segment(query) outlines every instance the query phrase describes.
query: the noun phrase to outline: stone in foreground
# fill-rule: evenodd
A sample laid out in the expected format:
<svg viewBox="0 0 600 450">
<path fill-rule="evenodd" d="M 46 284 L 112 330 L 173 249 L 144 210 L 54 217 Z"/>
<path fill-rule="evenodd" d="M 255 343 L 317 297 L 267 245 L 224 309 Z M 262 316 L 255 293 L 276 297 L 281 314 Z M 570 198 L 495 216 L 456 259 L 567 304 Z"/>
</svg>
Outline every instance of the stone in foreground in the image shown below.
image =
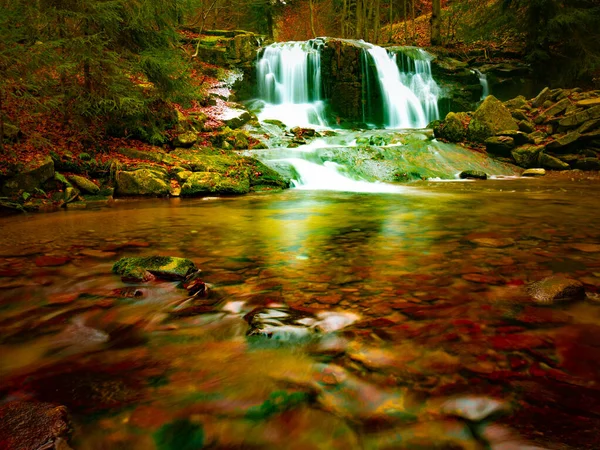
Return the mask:
<svg viewBox="0 0 600 450">
<path fill-rule="evenodd" d="M 551 305 L 559 303 L 585 299 L 585 291 L 584 286 L 580 281 L 562 276 L 552 276 L 531 284 L 527 288 L 528 293 L 536 303 L 546 305 Z"/>
<path fill-rule="evenodd" d="M 545 176 L 546 174 L 546 170 L 541 168 L 535 168 L 531 169 L 528 169 L 524 171 L 521 175 L 523 177 L 536 177 Z"/>
<path fill-rule="evenodd" d="M 183 280 L 188 275 L 197 269 L 194 263 L 190 260 L 184 258 L 163 256 L 152 256 L 150 257 L 133 257 L 123 258 L 113 265 L 112 271 L 125 279 L 140 280 L 144 279 L 143 275 L 147 272 L 161 279 L 176 280 Z"/>
<path fill-rule="evenodd" d="M 486 173 L 482 171 L 474 170 L 465 170 L 458 175 L 462 179 L 475 179 L 486 180 L 488 177 Z"/>
<path fill-rule="evenodd" d="M 43 403 L 20 401 L 13 401 L 0 406 L 0 448 L 9 450 L 15 449 L 30 449 L 67 450 L 71 448 L 67 443 L 71 428 L 67 416 L 67 409 L 63 406 L 58 406 L 47 403 Z"/>
</svg>

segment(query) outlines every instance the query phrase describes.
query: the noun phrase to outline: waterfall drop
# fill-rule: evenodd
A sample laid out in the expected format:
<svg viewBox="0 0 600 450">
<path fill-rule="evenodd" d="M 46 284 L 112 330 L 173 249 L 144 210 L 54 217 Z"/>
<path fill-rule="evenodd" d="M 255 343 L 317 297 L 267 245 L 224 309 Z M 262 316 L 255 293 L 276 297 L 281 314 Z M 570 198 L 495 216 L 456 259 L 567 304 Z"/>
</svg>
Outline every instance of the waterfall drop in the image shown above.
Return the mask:
<svg viewBox="0 0 600 450">
<path fill-rule="evenodd" d="M 489 85 L 486 74 L 485 74 L 480 71 L 476 69 L 473 69 L 473 72 L 478 76 L 480 84 L 482 87 L 482 91 L 481 100 L 484 100 L 490 93 Z"/>
<path fill-rule="evenodd" d="M 280 120 L 288 125 L 301 126 L 328 126 L 324 114 L 324 104 L 321 98 L 321 80 L 320 47 L 323 43 L 317 39 L 305 42 L 292 42 L 273 44 L 266 47 L 257 65 L 258 86 L 259 96 L 266 103 L 263 110 L 259 115 L 259 120 L 274 119 Z"/>
</svg>

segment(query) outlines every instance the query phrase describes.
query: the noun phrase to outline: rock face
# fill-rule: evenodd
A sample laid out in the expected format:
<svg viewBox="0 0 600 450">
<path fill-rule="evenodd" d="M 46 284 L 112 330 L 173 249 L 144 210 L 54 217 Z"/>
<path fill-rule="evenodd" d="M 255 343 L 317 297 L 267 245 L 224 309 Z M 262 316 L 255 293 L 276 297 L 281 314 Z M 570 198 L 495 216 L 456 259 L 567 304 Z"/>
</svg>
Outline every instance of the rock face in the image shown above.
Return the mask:
<svg viewBox="0 0 600 450">
<path fill-rule="evenodd" d="M 490 95 L 483 102 L 474 114 L 468 128 L 468 135 L 469 139 L 475 142 L 484 142 L 486 139 L 499 133 L 499 132 L 512 130 L 517 131 L 518 125 L 507 108 L 495 97 Z"/>
<path fill-rule="evenodd" d="M 18 401 L 13 401 L 0 406 L 0 447 L 7 450 L 28 449 L 69 450 L 68 441 L 71 429 L 67 415 L 67 409 L 63 406 L 58 406 L 47 403 L 42 403 Z"/>
<path fill-rule="evenodd" d="M 585 290 L 583 284 L 577 280 L 572 279 L 562 276 L 553 276 L 534 283 L 528 286 L 527 291 L 535 302 L 541 304 L 550 305 L 562 302 L 581 300 L 585 298 Z"/>
<path fill-rule="evenodd" d="M 2 187 L 2 193 L 9 196 L 18 194 L 19 191 L 31 191 L 42 186 L 45 182 L 54 176 L 54 163 L 51 157 L 47 155 L 44 159 L 27 163 L 22 171 L 17 175 L 5 181 L 4 185 Z"/>
<path fill-rule="evenodd" d="M 236 178 L 213 172 L 196 172 L 189 175 L 182 186 L 181 191 L 181 196 L 190 196 L 212 194 L 218 193 L 223 194 L 243 194 L 249 192 L 250 188 L 249 179 L 243 176 Z"/>
</svg>

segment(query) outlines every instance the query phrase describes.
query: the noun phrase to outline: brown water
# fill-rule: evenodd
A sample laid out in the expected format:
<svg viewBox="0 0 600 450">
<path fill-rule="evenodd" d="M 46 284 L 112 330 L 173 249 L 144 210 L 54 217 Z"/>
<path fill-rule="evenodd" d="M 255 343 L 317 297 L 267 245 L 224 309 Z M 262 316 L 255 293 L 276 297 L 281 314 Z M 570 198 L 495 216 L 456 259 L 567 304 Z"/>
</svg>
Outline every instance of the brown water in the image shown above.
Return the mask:
<svg viewBox="0 0 600 450">
<path fill-rule="evenodd" d="M 600 304 L 595 303 L 600 286 L 600 214 L 596 208 L 600 185 L 596 180 L 562 179 L 416 184 L 401 194 L 360 194 L 299 191 L 221 199 L 119 201 L 110 209 L 0 218 L 0 397 L 1 401 L 36 400 L 66 406 L 74 423 L 73 449 L 319 448 L 496 449 L 523 448 L 600 449 Z M 210 298 L 186 300 L 188 294 L 174 282 L 126 284 L 110 272 L 113 263 L 123 256 L 158 254 L 191 258 L 203 272 L 203 280 L 213 286 Z M 533 306 L 523 287 L 553 274 L 565 274 L 584 282 L 589 300 L 564 306 Z"/>
</svg>

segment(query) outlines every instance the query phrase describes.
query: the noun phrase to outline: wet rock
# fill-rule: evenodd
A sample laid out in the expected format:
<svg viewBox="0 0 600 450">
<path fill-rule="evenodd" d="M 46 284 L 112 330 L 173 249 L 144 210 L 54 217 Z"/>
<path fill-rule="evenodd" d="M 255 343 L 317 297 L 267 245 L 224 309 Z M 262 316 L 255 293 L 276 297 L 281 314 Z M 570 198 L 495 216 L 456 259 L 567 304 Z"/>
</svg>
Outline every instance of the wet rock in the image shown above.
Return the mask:
<svg viewBox="0 0 600 450">
<path fill-rule="evenodd" d="M 600 245 L 596 244 L 591 244 L 581 243 L 579 244 L 572 244 L 570 247 L 579 251 L 587 253 L 600 253 Z"/>
<path fill-rule="evenodd" d="M 488 138 L 495 135 L 499 132 L 507 130 L 518 130 L 518 126 L 516 122 L 513 118 L 509 110 L 494 96 L 490 95 L 483 102 L 474 114 L 468 126 L 468 136 L 470 140 L 477 142 L 483 142 Z"/>
<path fill-rule="evenodd" d="M 600 159 L 592 157 L 586 157 L 577 160 L 575 164 L 575 168 L 581 170 L 589 171 L 590 170 L 600 170 Z"/>
<path fill-rule="evenodd" d="M 149 169 L 143 168 L 133 171 L 118 171 L 115 177 L 115 194 L 126 196 L 130 195 L 151 196 L 169 195 L 170 183 L 167 175 L 164 170 L 156 169 Z"/>
<path fill-rule="evenodd" d="M 511 238 L 502 238 L 482 237 L 476 238 L 470 239 L 470 243 L 471 242 L 479 246 L 491 248 L 504 248 L 515 245 L 515 241 Z"/>
<path fill-rule="evenodd" d="M 522 108 L 526 105 L 527 105 L 527 101 L 525 97 L 521 95 L 518 96 L 505 102 L 504 103 L 505 106 L 512 111 L 513 110 L 518 110 Z"/>
<path fill-rule="evenodd" d="M 527 287 L 527 291 L 535 303 L 546 305 L 551 305 L 559 303 L 581 300 L 585 298 L 585 290 L 584 286 L 580 281 L 557 275 L 542 280 L 531 284 Z"/>
<path fill-rule="evenodd" d="M 581 134 L 576 131 L 556 138 L 551 142 L 546 145 L 546 149 L 550 151 L 558 151 L 575 143 L 581 138 Z"/>
<path fill-rule="evenodd" d="M 83 192 L 92 195 L 96 195 L 100 193 L 100 188 L 94 183 L 90 180 L 84 177 L 77 175 L 71 175 L 67 177 L 70 182 L 77 187 Z"/>
<path fill-rule="evenodd" d="M 547 117 L 552 117 L 557 115 L 565 111 L 571 104 L 570 100 L 566 98 L 564 98 L 549 108 L 544 112 Z"/>
<path fill-rule="evenodd" d="M 524 171 L 521 175 L 521 176 L 526 177 L 536 177 L 545 176 L 546 174 L 546 170 L 541 168 L 531 168 L 533 169 L 528 169 Z"/>
<path fill-rule="evenodd" d="M 589 98 L 591 99 L 586 99 L 578 101 L 576 104 L 581 107 L 588 108 L 595 106 L 600 106 L 600 98 Z"/>
<path fill-rule="evenodd" d="M 543 168 L 553 170 L 569 170 L 570 168 L 569 164 L 566 163 L 555 157 L 542 152 L 539 156 L 539 165 Z"/>
<path fill-rule="evenodd" d="M 183 258 L 163 256 L 153 256 L 149 257 L 137 257 L 123 258 L 113 265 L 112 272 L 125 277 L 131 276 L 136 278 L 141 270 L 142 272 L 148 272 L 159 278 L 173 280 L 183 280 L 192 272 L 197 270 L 195 264 L 190 260 Z"/>
<path fill-rule="evenodd" d="M 525 133 L 533 133 L 535 130 L 535 126 L 531 121 L 524 119 L 525 120 L 520 120 L 518 124 L 519 130 Z"/>
<path fill-rule="evenodd" d="M 45 403 L 18 401 L 13 401 L 0 406 L 0 447 L 5 450 L 27 450 L 32 449 L 43 450 L 69 450 L 68 440 L 70 436 L 71 428 L 66 407 Z"/>
<path fill-rule="evenodd" d="M 514 138 L 507 136 L 493 136 L 485 140 L 486 150 L 487 152 L 495 155 L 507 157 L 511 155 L 511 151 L 515 146 L 515 142 Z"/>
<path fill-rule="evenodd" d="M 459 176 L 462 179 L 473 179 L 486 180 L 488 177 L 486 173 L 482 171 L 474 170 L 467 170 L 460 173 Z"/>
<path fill-rule="evenodd" d="M 436 137 L 444 139 L 450 142 L 460 142 L 466 137 L 466 129 L 465 124 L 468 123 L 468 118 L 465 113 L 459 113 L 449 112 L 444 121 L 439 128 L 433 128 L 436 130 Z"/>
<path fill-rule="evenodd" d="M 512 150 L 511 154 L 517 164 L 522 167 L 527 168 L 532 168 L 538 165 L 539 156 L 545 146 L 541 145 L 523 145 Z"/>
<path fill-rule="evenodd" d="M 61 266 L 66 264 L 70 262 L 71 258 L 67 256 L 54 256 L 49 255 L 45 256 L 41 256 L 35 259 L 36 266 L 41 267 L 48 267 Z"/>
</svg>

